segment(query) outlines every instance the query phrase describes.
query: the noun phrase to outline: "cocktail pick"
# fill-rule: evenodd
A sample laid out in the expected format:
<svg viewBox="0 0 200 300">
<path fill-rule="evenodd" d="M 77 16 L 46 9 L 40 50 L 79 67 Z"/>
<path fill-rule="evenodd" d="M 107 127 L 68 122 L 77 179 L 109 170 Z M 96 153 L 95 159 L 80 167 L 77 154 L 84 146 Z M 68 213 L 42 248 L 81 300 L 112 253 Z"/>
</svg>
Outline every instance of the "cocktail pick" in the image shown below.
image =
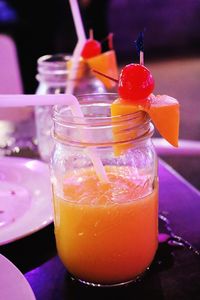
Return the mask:
<svg viewBox="0 0 200 300">
<path fill-rule="evenodd" d="M 93 72 L 108 79 L 113 81 L 113 82 L 117 83 L 120 81 L 118 79 L 114 79 L 114 78 L 103 73 L 97 70 L 93 69 L 92 68 L 92 72 Z"/>
<path fill-rule="evenodd" d="M 114 47 L 113 44 L 113 36 L 114 34 L 113 33 L 109 33 L 108 38 L 108 46 L 111 51 Z"/>
<path fill-rule="evenodd" d="M 139 55 L 140 59 L 140 64 L 143 65 L 144 65 L 144 33 L 145 32 L 141 31 L 138 36 L 135 42 L 136 47 L 138 55 Z"/>
</svg>

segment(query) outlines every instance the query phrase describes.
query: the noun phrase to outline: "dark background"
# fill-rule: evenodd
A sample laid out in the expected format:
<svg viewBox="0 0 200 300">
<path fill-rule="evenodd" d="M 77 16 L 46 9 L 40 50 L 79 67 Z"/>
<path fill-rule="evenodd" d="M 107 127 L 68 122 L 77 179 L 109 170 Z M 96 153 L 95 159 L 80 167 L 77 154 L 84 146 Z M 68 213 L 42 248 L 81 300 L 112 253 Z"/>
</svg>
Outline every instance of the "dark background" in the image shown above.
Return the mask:
<svg viewBox="0 0 200 300">
<path fill-rule="evenodd" d="M 9 34 L 13 37 L 16 43 L 18 52 L 25 93 L 34 93 L 37 85 L 35 78 L 36 73 L 37 59 L 41 56 L 46 54 L 63 53 L 72 53 L 73 50 L 76 44 L 76 34 L 69 4 L 67 0 L 38 0 L 26 1 L 12 0 L 2 1 L 0 0 L 0 32 Z M 85 29 L 88 34 L 90 28 L 94 29 L 95 38 L 99 40 L 104 39 L 108 32 L 107 25 L 107 6 L 109 1 L 86 1 L 82 0 L 80 3 L 81 12 L 84 22 Z"/>
<path fill-rule="evenodd" d="M 95 38 L 100 41 L 105 38 L 108 33 L 112 31 L 114 34 L 114 43 L 119 63 L 137 61 L 137 54 L 134 46 L 134 42 L 139 32 L 145 29 L 145 60 L 149 61 L 165 57 L 190 56 L 198 54 L 200 49 L 200 33 L 199 29 L 200 21 L 200 1 L 196 0 L 167 0 L 169 1 L 157 0 L 79 0 L 80 8 L 86 32 L 93 27 Z M 0 0 L 0 32 L 7 33 L 11 35 L 16 41 L 19 57 L 25 93 L 34 93 L 37 85 L 35 78 L 37 60 L 41 55 L 63 52 L 71 53 L 76 43 L 76 36 L 69 4 L 67 0 L 37 0 L 31 1 L 9 0 Z"/>
</svg>

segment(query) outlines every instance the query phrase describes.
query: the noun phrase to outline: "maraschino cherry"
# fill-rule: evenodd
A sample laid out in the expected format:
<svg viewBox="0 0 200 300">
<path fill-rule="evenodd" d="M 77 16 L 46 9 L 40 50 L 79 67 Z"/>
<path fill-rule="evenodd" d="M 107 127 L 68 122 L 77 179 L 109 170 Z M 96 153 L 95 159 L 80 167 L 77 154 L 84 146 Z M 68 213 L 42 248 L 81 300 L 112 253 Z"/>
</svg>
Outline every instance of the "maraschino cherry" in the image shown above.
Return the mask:
<svg viewBox="0 0 200 300">
<path fill-rule="evenodd" d="M 88 59 L 96 56 L 100 54 L 101 54 L 102 49 L 101 48 L 101 43 L 94 39 L 93 36 L 93 30 L 90 30 L 90 38 L 87 40 L 81 53 L 81 55 L 84 59 Z"/>
<path fill-rule="evenodd" d="M 153 77 L 151 73 L 144 65 L 140 64 L 133 64 L 133 63 L 125 66 L 122 70 L 120 74 L 119 79 L 118 92 L 120 97 L 125 100 L 136 101 L 141 100 L 146 98 L 153 92 L 154 86 L 154 81 Z"/>
</svg>

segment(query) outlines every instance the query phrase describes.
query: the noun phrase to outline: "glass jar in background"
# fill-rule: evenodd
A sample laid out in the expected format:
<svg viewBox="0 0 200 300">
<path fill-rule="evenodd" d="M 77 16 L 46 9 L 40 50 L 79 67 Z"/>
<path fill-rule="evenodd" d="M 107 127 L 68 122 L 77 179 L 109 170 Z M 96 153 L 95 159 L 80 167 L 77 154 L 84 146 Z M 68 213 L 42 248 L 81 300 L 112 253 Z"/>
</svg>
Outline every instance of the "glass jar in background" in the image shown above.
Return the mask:
<svg viewBox="0 0 200 300">
<path fill-rule="evenodd" d="M 67 86 L 70 66 L 70 60 L 71 56 L 64 54 L 56 54 L 54 55 L 47 55 L 43 56 L 38 59 L 38 70 L 37 79 L 39 83 L 36 94 L 51 94 L 66 93 Z M 35 108 L 36 133 L 37 139 L 38 148 L 41 158 L 45 161 L 49 161 L 50 156 L 53 146 L 53 140 L 50 133 L 52 125 L 52 121 L 51 117 L 52 107 L 50 106 L 40 106 Z M 87 93 L 101 93 L 106 91 L 104 86 L 102 82 L 96 78 L 92 72 L 89 69 L 87 65 L 84 61 L 80 61 L 75 82 L 74 90 L 73 94 L 75 95 Z"/>
<path fill-rule="evenodd" d="M 51 174 L 53 190 L 55 235 L 58 253 L 63 263 L 73 277 L 84 283 L 94 286 L 109 286 L 123 284 L 133 281 L 142 275 L 151 263 L 157 250 L 158 240 L 158 191 L 157 168 L 157 157 L 151 139 L 153 132 L 153 127 L 148 116 L 145 112 L 138 112 L 123 116 L 110 117 L 110 104 L 117 98 L 117 94 L 97 94 L 95 95 L 85 95 L 78 97 L 83 112 L 85 116 L 84 121 L 80 118 L 74 120 L 69 108 L 65 106 L 54 106 L 53 117 L 54 122 L 53 131 L 55 145 L 51 160 Z M 91 149 L 101 160 L 108 177 L 108 182 L 99 180 L 90 158 Z"/>
</svg>

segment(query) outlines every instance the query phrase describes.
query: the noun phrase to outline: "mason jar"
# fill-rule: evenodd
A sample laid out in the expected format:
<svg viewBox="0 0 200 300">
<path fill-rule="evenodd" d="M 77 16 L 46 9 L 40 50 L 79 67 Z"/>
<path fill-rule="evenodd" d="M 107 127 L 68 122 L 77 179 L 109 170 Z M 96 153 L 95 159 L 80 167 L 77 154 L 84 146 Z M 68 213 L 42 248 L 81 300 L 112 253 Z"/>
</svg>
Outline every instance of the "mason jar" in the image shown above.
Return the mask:
<svg viewBox="0 0 200 300">
<path fill-rule="evenodd" d="M 69 77 L 70 67 L 71 67 L 70 62 L 71 56 L 64 54 L 56 54 L 54 55 L 47 55 L 43 56 L 38 59 L 38 73 L 36 77 L 39 83 L 36 94 L 50 94 L 67 93 L 67 85 L 70 81 Z M 52 121 L 51 117 L 52 107 L 50 106 L 40 106 L 35 108 L 35 112 L 36 132 L 38 148 L 41 158 L 45 161 L 49 161 L 50 156 L 53 146 L 53 141 L 50 133 L 52 125 Z M 73 94 L 94 93 L 101 93 L 106 91 L 104 86 L 102 82 L 96 78 L 87 65 L 84 61 L 80 61 L 78 66 L 77 75 L 75 80 L 73 80 L 74 88 Z"/>
<path fill-rule="evenodd" d="M 74 118 L 71 114 L 70 108 L 66 106 L 55 106 L 53 112 L 53 136 L 55 144 L 51 159 L 51 177 L 53 190 L 54 218 L 55 234 L 58 253 L 61 259 L 71 276 L 86 284 L 94 286 L 112 286 L 126 284 L 139 278 L 150 265 L 155 255 L 158 244 L 158 194 L 157 157 L 151 139 L 154 129 L 146 112 L 140 111 L 123 116 L 111 117 L 111 104 L 117 98 L 117 94 L 91 94 L 78 97 L 85 118 Z"/>
</svg>

